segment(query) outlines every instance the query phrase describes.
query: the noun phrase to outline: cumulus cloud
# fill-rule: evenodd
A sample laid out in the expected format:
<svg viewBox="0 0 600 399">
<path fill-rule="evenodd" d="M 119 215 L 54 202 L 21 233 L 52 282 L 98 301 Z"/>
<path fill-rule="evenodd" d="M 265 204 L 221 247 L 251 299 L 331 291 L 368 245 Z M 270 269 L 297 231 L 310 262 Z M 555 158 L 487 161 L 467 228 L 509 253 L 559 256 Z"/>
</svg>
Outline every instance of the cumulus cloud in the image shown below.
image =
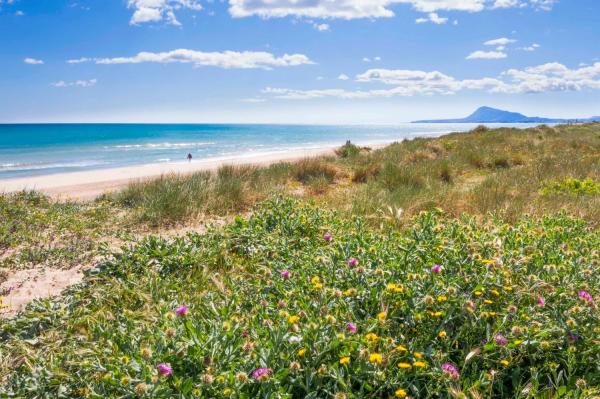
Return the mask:
<svg viewBox="0 0 600 399">
<path fill-rule="evenodd" d="M 152 63 L 188 63 L 198 66 L 211 66 L 229 69 L 233 68 L 246 69 L 256 68 L 271 69 L 274 67 L 282 67 L 295 66 L 309 64 L 315 64 L 308 57 L 302 54 L 285 54 L 279 57 L 267 52 L 246 51 L 240 52 L 235 51 L 213 52 L 207 52 L 184 49 L 177 49 L 172 51 L 162 52 L 141 52 L 136 55 L 129 57 L 99 58 L 91 59 L 83 58 L 76 60 L 68 60 L 74 63 L 93 61 L 97 64 L 129 64 Z"/>
<path fill-rule="evenodd" d="M 342 73 L 338 77 L 339 80 L 348 80 L 351 78 L 347 75 Z"/>
<path fill-rule="evenodd" d="M 43 60 L 27 57 L 29 58 L 26 58 L 22 61 L 26 64 L 33 65 L 39 65 L 44 64 L 44 62 Z"/>
<path fill-rule="evenodd" d="M 93 61 L 93 59 L 85 57 L 82 57 L 78 59 L 70 59 L 66 61 L 69 64 L 77 64 L 89 62 Z"/>
<path fill-rule="evenodd" d="M 507 54 L 501 51 L 474 51 L 466 57 L 467 60 L 478 59 L 502 59 L 507 57 Z"/>
<path fill-rule="evenodd" d="M 88 80 L 79 80 L 68 82 L 62 80 L 55 82 L 51 83 L 51 86 L 58 88 L 75 87 L 83 87 L 83 88 L 96 86 L 97 80 L 98 79 L 92 79 Z"/>
<path fill-rule="evenodd" d="M 525 51 L 530 52 L 536 51 L 540 46 L 539 44 L 535 43 L 531 44 L 533 45 L 523 47 L 519 47 L 518 50 L 521 50 Z"/>
<path fill-rule="evenodd" d="M 181 25 L 175 15 L 175 11 L 183 9 L 188 9 L 198 11 L 202 9 L 201 4 L 196 0 L 128 0 L 128 8 L 135 10 L 130 20 L 131 25 L 137 25 L 150 22 L 157 22 L 165 20 L 169 24 L 177 26 Z"/>
<path fill-rule="evenodd" d="M 466 90 L 482 90 L 492 93 L 538 93 L 552 91 L 579 91 L 585 89 L 600 89 L 600 62 L 575 69 L 571 69 L 562 64 L 554 62 L 523 69 L 509 69 L 497 77 L 487 77 L 461 80 L 437 71 L 370 69 L 356 76 L 356 81 L 365 84 L 379 83 L 390 87 L 379 89 L 362 90 L 328 89 L 306 90 L 266 87 L 262 93 L 281 99 L 302 100 L 321 98 L 361 99 L 401 96 L 428 95 L 440 94 L 449 95 Z"/>
<path fill-rule="evenodd" d="M 235 17 L 259 16 L 265 18 L 285 17 L 289 16 L 315 18 L 335 18 L 348 19 L 393 17 L 395 14 L 391 7 L 401 4 L 409 5 L 418 12 L 433 13 L 440 11 L 455 11 L 478 12 L 487 9 L 509 8 L 529 6 L 544 10 L 550 10 L 557 0 L 334 0 L 229 0 L 230 8 L 230 14 Z M 430 17 L 418 19 L 422 22 L 434 20 Z"/>
<path fill-rule="evenodd" d="M 327 31 L 330 29 L 330 25 L 328 24 L 323 23 L 321 24 L 313 23 L 313 27 L 317 30 L 321 32 Z"/>
<path fill-rule="evenodd" d="M 422 17 L 415 20 L 416 23 L 419 24 L 430 22 L 436 24 L 445 24 L 448 20 L 448 18 L 442 17 L 441 17 L 436 13 L 432 12 L 427 15 L 427 19 Z"/>
</svg>

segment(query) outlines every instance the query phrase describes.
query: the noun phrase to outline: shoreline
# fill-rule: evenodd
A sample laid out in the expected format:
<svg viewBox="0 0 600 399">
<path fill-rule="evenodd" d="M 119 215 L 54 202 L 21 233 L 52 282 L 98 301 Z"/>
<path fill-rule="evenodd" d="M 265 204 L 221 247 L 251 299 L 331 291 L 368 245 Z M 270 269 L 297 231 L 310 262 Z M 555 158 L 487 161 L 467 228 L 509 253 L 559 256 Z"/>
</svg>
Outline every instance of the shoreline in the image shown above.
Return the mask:
<svg viewBox="0 0 600 399">
<path fill-rule="evenodd" d="M 184 162 L 156 163 L 73 172 L 0 180 L 0 193 L 7 193 L 25 190 L 37 190 L 57 200 L 92 200 L 100 195 L 122 189 L 132 182 L 142 180 L 151 180 L 167 174 L 175 174 L 186 175 L 202 171 L 213 171 L 224 165 L 242 165 L 267 166 L 279 162 L 293 162 L 303 158 L 329 155 L 333 155 L 335 150 L 339 145 L 315 149 L 297 150 L 286 152 L 266 154 L 246 155 L 242 154 L 230 158 L 198 160 L 190 163 Z M 375 149 L 383 147 L 391 143 L 370 146 Z"/>
</svg>

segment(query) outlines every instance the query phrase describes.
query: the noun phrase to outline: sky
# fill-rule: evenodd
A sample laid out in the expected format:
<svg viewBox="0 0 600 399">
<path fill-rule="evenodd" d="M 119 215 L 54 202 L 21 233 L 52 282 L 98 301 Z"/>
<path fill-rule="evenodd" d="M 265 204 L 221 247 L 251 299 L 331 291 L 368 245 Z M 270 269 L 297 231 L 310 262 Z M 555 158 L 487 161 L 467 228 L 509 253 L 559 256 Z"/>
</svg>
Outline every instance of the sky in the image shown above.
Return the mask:
<svg viewBox="0 0 600 399">
<path fill-rule="evenodd" d="M 0 0 L 0 123 L 25 122 L 164 122 L 392 124 L 419 119 L 461 117 L 484 105 L 515 111 L 531 116 L 578 118 L 600 115 L 600 0 Z"/>
</svg>

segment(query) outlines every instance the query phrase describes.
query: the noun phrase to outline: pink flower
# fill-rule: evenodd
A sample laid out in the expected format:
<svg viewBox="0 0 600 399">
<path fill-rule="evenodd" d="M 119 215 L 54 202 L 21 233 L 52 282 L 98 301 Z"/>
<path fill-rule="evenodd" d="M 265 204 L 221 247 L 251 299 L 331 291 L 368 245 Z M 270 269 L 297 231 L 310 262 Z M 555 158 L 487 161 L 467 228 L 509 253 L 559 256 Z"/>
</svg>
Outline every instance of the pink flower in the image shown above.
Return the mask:
<svg viewBox="0 0 600 399">
<path fill-rule="evenodd" d="M 498 333 L 499 334 L 496 334 L 494 338 L 496 343 L 497 344 L 501 346 L 507 345 L 508 343 L 508 341 L 502 334 Z"/>
<path fill-rule="evenodd" d="M 347 262 L 348 266 L 353 267 L 357 266 L 358 264 L 358 260 L 355 258 L 349 258 Z"/>
<path fill-rule="evenodd" d="M 159 364 L 158 364 L 157 368 L 159 376 L 164 376 L 171 375 L 173 371 L 170 365 L 166 363 L 161 363 Z"/>
<path fill-rule="evenodd" d="M 590 305 L 592 305 L 594 302 L 592 295 L 588 292 L 584 290 L 580 290 L 579 292 L 578 290 L 578 296 L 582 301 L 586 302 Z"/>
<path fill-rule="evenodd" d="M 537 305 L 537 306 L 542 307 L 546 306 L 545 305 L 545 300 L 542 296 L 538 296 L 536 301 Z"/>
<path fill-rule="evenodd" d="M 323 236 L 324 240 L 328 242 L 329 242 L 333 239 L 333 235 L 330 233 L 325 233 Z"/>
<path fill-rule="evenodd" d="M 442 270 L 442 266 L 438 264 L 436 264 L 432 266 L 431 271 L 433 273 L 440 273 Z"/>
<path fill-rule="evenodd" d="M 286 280 L 290 278 L 291 274 L 288 270 L 282 270 L 280 274 L 282 278 Z"/>
<path fill-rule="evenodd" d="M 348 322 L 346 326 L 348 332 L 352 333 L 356 333 L 357 329 L 355 324 L 351 322 Z"/>
<path fill-rule="evenodd" d="M 441 367 L 442 371 L 449 376 L 454 379 L 458 379 L 459 377 L 459 373 L 458 369 L 454 364 L 450 363 L 444 363 Z"/>
<path fill-rule="evenodd" d="M 175 312 L 177 316 L 183 317 L 184 316 L 188 313 L 189 309 L 187 306 L 183 305 L 179 307 L 178 307 Z"/>
<path fill-rule="evenodd" d="M 271 375 L 272 374 L 272 370 L 268 368 L 262 367 L 252 370 L 251 375 L 252 377 L 258 380 L 264 380 L 268 379 Z"/>
</svg>

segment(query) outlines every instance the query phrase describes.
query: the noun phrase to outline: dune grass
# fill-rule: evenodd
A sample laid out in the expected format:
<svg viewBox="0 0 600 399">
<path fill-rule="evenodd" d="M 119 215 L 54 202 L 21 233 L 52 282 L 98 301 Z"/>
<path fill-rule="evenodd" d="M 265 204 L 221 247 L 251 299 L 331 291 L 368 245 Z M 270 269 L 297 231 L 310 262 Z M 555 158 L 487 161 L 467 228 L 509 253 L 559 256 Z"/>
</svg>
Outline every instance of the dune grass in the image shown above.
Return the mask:
<svg viewBox="0 0 600 399">
<path fill-rule="evenodd" d="M 493 219 L 482 225 L 473 218 L 451 219 L 435 211 L 411 219 L 410 229 L 375 231 L 361 218 L 348 218 L 288 199 L 276 199 L 262 205 L 248 221 L 240 218 L 225 229 L 168 241 L 152 236 L 106 260 L 87 282 L 68 291 L 60 299 L 34 302 L 24 314 L 0 327 L 0 397 L 90 398 L 120 397 L 173 398 L 443 398 L 590 398 L 600 395 L 600 319 L 596 304 L 600 290 L 598 274 L 600 235 L 583 221 L 562 215 L 543 218 L 525 218 L 512 226 Z"/>
<path fill-rule="evenodd" d="M 579 125 L 543 126 L 523 130 L 507 128 L 493 129 L 479 128 L 467 133 L 456 133 L 437 138 L 408 140 L 373 151 L 348 143 L 339 149 L 336 156 L 307 159 L 292 163 L 278 163 L 266 168 L 241 166 L 221 168 L 216 174 L 204 172 L 188 176 L 164 176 L 158 180 L 134 184 L 113 198 L 117 204 L 133 210 L 137 220 L 155 226 L 185 222 L 207 214 L 222 215 L 245 210 L 276 192 L 313 197 L 320 203 L 354 215 L 363 215 L 375 225 L 381 224 L 388 209 L 402 209 L 399 224 L 424 210 L 441 208 L 454 217 L 465 213 L 482 216 L 492 214 L 513 222 L 524 214 L 541 215 L 563 210 L 596 224 L 600 221 L 600 195 L 591 195 L 584 197 L 562 192 L 541 192 L 542 188 L 567 179 L 578 179 L 596 184 L 600 181 L 600 124 Z"/>
</svg>

